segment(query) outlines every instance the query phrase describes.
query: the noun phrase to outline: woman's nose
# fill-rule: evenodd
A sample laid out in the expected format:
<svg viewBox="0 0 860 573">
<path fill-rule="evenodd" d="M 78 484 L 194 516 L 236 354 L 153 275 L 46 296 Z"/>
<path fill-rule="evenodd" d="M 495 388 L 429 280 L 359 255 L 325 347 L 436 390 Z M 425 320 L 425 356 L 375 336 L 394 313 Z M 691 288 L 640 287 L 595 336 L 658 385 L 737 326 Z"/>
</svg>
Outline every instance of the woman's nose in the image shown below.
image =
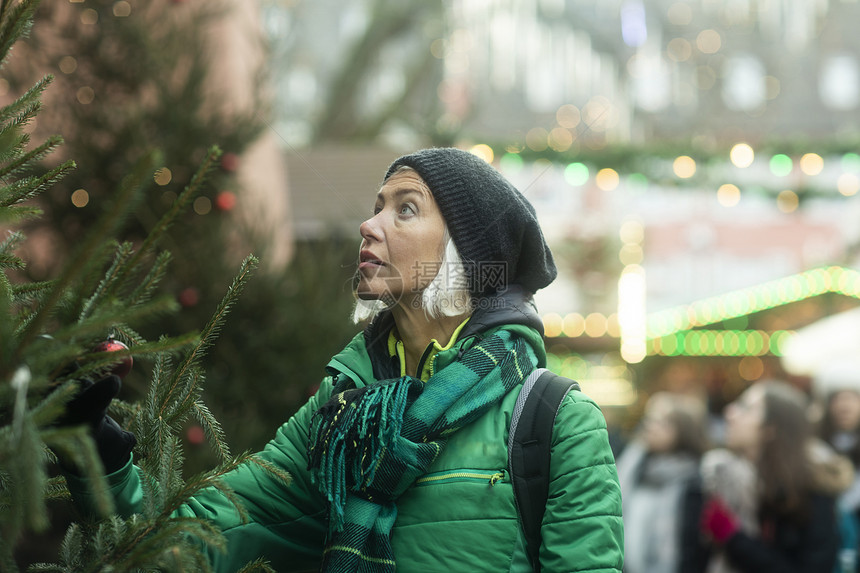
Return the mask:
<svg viewBox="0 0 860 573">
<path fill-rule="evenodd" d="M 366 240 L 380 240 L 380 233 L 378 227 L 377 216 L 375 215 L 360 224 L 359 231 L 362 238 Z"/>
</svg>

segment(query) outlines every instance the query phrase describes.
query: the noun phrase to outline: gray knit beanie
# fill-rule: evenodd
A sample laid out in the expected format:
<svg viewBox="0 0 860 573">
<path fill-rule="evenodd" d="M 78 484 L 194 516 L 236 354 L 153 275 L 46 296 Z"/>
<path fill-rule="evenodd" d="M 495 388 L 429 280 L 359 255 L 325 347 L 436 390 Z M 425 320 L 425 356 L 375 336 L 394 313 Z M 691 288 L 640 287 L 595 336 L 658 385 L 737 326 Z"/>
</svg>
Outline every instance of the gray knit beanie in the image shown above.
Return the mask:
<svg viewBox="0 0 860 573">
<path fill-rule="evenodd" d="M 391 164 L 385 176 L 385 181 L 401 166 L 408 166 L 415 170 L 427 184 L 435 199 L 465 266 L 470 292 L 473 296 L 481 296 L 504 290 L 509 285 L 520 285 L 532 293 L 548 285 L 555 279 L 557 272 L 551 252 L 545 241 L 533 207 L 524 196 L 493 167 L 473 154 L 456 148 L 431 148 L 400 157 Z"/>
</svg>

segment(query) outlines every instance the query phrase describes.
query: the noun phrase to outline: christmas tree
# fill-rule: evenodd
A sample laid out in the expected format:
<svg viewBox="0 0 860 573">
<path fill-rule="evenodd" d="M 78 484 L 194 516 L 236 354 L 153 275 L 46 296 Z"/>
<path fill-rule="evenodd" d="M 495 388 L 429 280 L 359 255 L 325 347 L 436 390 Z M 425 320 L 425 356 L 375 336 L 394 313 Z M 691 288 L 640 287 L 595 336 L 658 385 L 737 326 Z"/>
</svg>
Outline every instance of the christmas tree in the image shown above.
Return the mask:
<svg viewBox="0 0 860 573">
<path fill-rule="evenodd" d="M 209 184 L 161 239 L 173 257 L 172 271 L 162 280 L 162 290 L 172 293 L 182 307 L 174 314 L 156 316 L 143 327 L 143 335 L 175 334 L 199 328 L 223 294 L 219 286 L 228 283 L 247 252 L 254 252 L 261 261 L 254 278 L 219 337 L 216 348 L 204 358 L 207 374 L 206 398 L 237 449 L 260 448 L 279 425 L 306 400 L 309 391 L 323 377 L 326 360 L 355 333 L 347 319 L 352 301 L 349 285 L 358 242 L 321 240 L 297 245 L 288 267 L 278 263 L 284 250 L 294 251 L 285 181 L 246 186 L 242 179 L 262 138 L 279 139 L 269 128 L 271 102 L 266 82 L 265 47 L 248 22 L 255 5 L 239 0 L 180 2 L 172 0 L 88 0 L 84 2 L 43 2 L 36 13 L 33 35 L 18 46 L 4 77 L 13 93 L 25 91 L 32 79 L 50 70 L 56 77 L 35 132 L 63 133 L 67 145 L 40 161 L 47 170 L 56 166 L 59 155 L 72 156 L 81 168 L 70 172 L 39 198 L 45 216 L 27 223 L 28 236 L 53 243 L 49 257 L 34 253 L 22 274 L 32 280 L 45 280 L 66 257 L 65 246 L 78 243 L 97 219 L 98 205 L 111 198 L 137 159 L 150 148 L 162 149 L 164 158 L 146 198 L 138 203 L 117 238 L 138 245 L 173 204 L 178 190 L 187 184 L 213 141 L 225 151 L 208 175 Z M 188 429 L 186 468 L 201 469 L 215 461 L 208 448 L 195 446 L 202 428 L 192 423 Z M 223 22 L 241 21 L 251 46 L 238 54 L 228 46 Z M 273 152 L 271 160 L 256 172 L 276 173 L 285 161 Z M 248 68 L 240 75 L 230 65 L 238 59 Z M 132 379 L 128 391 L 144 396 Z"/>
<path fill-rule="evenodd" d="M 25 128 L 40 113 L 40 97 L 53 80 L 49 75 L 0 111 L 0 225 L 11 230 L 0 244 L 0 401 L 0 571 L 19 571 L 14 555 L 16 545 L 27 533 L 45 531 L 50 525 L 48 502 L 69 498 L 63 477 L 52 470 L 57 455 L 74 462 L 94 484 L 101 516 L 71 524 L 59 549 L 57 562 L 30 565 L 30 571 L 209 571 L 201 546 L 223 547 L 222 535 L 205 521 L 170 516 L 175 509 L 202 487 L 222 487 L 217 478 L 242 463 L 262 463 L 250 454 L 232 455 L 220 425 L 201 398 L 205 374 L 201 361 L 220 331 L 258 261 L 252 256 L 246 257 L 213 314 L 200 331 L 149 340 L 140 333 L 140 325 L 178 307 L 173 297 L 161 294 L 160 286 L 168 274 L 171 252 L 159 249 L 160 241 L 204 187 L 222 152 L 212 146 L 177 198 L 138 244 L 115 240 L 134 208 L 140 204 L 155 172 L 164 164 L 159 151 L 144 152 L 113 192 L 102 215 L 90 222 L 55 275 L 44 280 L 30 280 L 25 273 L 27 262 L 16 253 L 28 238 L 17 228 L 42 214 L 33 201 L 74 170 L 75 163 L 69 159 L 50 169 L 40 168 L 40 161 L 63 144 L 58 136 L 33 145 Z M 139 438 L 134 458 L 146 476 L 160 486 L 147 489 L 143 512 L 125 520 L 111 514 L 111 500 L 105 493 L 101 462 L 87 427 L 59 425 L 67 403 L 80 391 L 81 381 L 116 371 L 118 361 L 128 366 L 133 356 L 138 364 L 151 365 L 144 399 L 136 402 L 114 400 L 110 414 Z M 200 424 L 219 459 L 215 469 L 184 478 L 181 432 L 190 418 Z M 29 31 L 38 1 L 0 2 L 0 61 L 5 62 L 14 43 Z M 108 336 L 122 343 L 117 350 L 102 350 L 98 344 Z M 250 563 L 242 571 L 269 570 L 263 562 Z M 263 466 L 281 479 L 290 479 L 274 468 Z"/>
</svg>

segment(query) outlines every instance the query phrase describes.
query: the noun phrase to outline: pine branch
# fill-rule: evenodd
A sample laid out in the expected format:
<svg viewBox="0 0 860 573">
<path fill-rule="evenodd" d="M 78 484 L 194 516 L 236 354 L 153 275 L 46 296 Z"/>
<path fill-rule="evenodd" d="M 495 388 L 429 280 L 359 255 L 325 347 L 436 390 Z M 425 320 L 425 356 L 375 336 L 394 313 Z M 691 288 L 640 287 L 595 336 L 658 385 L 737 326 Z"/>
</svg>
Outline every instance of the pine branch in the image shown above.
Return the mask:
<svg viewBox="0 0 860 573">
<path fill-rule="evenodd" d="M 108 214 L 96 225 L 79 250 L 71 259 L 58 279 L 53 290 L 49 292 L 33 319 L 27 325 L 21 336 L 15 358 L 19 357 L 22 352 L 38 333 L 53 311 L 66 289 L 87 267 L 87 263 L 106 238 L 112 234 L 134 203 L 135 196 L 139 196 L 144 183 L 154 170 L 154 165 L 160 162 L 157 152 L 149 152 L 137 165 L 133 172 L 125 179 Z"/>
<path fill-rule="evenodd" d="M 98 287 L 89 299 L 85 303 L 78 320 L 81 322 L 89 315 L 97 301 L 102 298 L 103 294 L 108 288 L 117 278 L 117 270 L 121 265 L 129 260 L 133 254 L 133 247 L 131 243 L 126 242 L 119 245 L 117 248 L 113 264 L 106 272 Z"/>
<path fill-rule="evenodd" d="M 192 410 L 194 416 L 203 429 L 208 442 L 219 458 L 223 462 L 230 458 L 231 454 L 223 429 L 217 419 L 212 415 L 207 406 L 203 402 L 198 400 L 194 404 Z"/>
<path fill-rule="evenodd" d="M 22 222 L 27 220 L 31 220 L 40 217 L 44 212 L 39 207 L 31 205 L 20 205 L 0 210 L 0 223 L 5 223 L 9 224 Z"/>
<path fill-rule="evenodd" d="M 161 516 L 166 518 L 189 500 L 197 492 L 208 487 L 214 487 L 223 493 L 234 506 L 240 518 L 243 523 L 247 521 L 247 510 L 226 484 L 220 478 L 244 464 L 252 460 L 253 456 L 248 451 L 219 465 L 218 468 L 197 474 L 187 479 L 184 484 L 173 492 L 170 498 L 163 506 Z"/>
<path fill-rule="evenodd" d="M 17 203 L 36 197 L 55 184 L 76 167 L 75 162 L 70 160 L 40 176 L 27 177 L 4 187 L 4 196 L 0 201 L 0 208 L 9 207 Z"/>
<path fill-rule="evenodd" d="M 16 256 L 8 253 L 0 253 L 0 268 L 6 268 L 15 269 L 19 270 L 25 268 L 25 264 L 23 260 Z"/>
<path fill-rule="evenodd" d="M 5 254 L 9 254 L 23 243 L 25 239 L 25 235 L 19 231 L 13 231 L 8 233 L 7 238 L 0 243 L 0 253 Z"/>
<path fill-rule="evenodd" d="M 53 136 L 48 138 L 45 142 L 32 150 L 16 158 L 0 169 L 0 179 L 4 178 L 17 172 L 33 163 L 42 159 L 53 151 L 63 143 L 63 138 L 59 136 Z"/>
<path fill-rule="evenodd" d="M 138 285 L 126 299 L 128 304 L 133 305 L 139 304 L 145 302 L 150 299 L 157 286 L 165 276 L 167 268 L 172 257 L 169 251 L 162 251 L 157 257 L 153 266 L 145 277 L 140 281 Z"/>
<path fill-rule="evenodd" d="M 235 277 L 225 296 L 217 308 L 214 314 L 202 331 L 200 340 L 196 347 L 189 352 L 184 361 L 177 369 L 173 376 L 169 390 L 171 394 L 179 384 L 183 376 L 202 359 L 206 351 L 220 331 L 232 306 L 236 302 L 258 261 L 253 255 L 249 255 L 242 263 L 239 274 Z M 165 411 L 163 406 L 161 412 Z"/>
<path fill-rule="evenodd" d="M 33 16 L 39 3 L 39 0 L 21 0 L 11 8 L 8 1 L 4 1 L 2 6 L 0 6 L 0 63 L 5 61 L 12 46 L 19 38 L 27 36 L 31 28 Z"/>
<path fill-rule="evenodd" d="M 60 427 L 41 430 L 40 436 L 45 445 L 64 459 L 75 465 L 89 484 L 95 510 L 101 516 L 110 515 L 114 510 L 114 503 L 104 476 L 104 468 L 88 428 L 84 426 Z"/>
<path fill-rule="evenodd" d="M 187 186 L 175 201 L 171 207 L 151 230 L 135 254 L 118 272 L 120 279 L 138 265 L 141 258 L 149 253 L 154 247 L 156 243 L 172 225 L 180 214 L 185 212 L 203 185 L 208 175 L 216 165 L 217 159 L 222 155 L 219 147 L 213 146 L 209 150 L 207 155 Z"/>
</svg>

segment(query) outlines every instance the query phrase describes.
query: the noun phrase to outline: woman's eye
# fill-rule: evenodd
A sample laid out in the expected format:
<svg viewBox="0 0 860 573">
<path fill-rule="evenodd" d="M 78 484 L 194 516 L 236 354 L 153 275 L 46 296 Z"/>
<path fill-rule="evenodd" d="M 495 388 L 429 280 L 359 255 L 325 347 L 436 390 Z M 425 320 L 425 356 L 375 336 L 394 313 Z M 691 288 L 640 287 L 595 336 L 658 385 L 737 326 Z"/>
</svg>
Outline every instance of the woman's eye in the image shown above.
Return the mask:
<svg viewBox="0 0 860 573">
<path fill-rule="evenodd" d="M 410 215 L 415 213 L 415 210 L 412 205 L 407 203 L 408 204 L 403 204 L 400 208 L 400 214 L 405 215 Z"/>
</svg>

